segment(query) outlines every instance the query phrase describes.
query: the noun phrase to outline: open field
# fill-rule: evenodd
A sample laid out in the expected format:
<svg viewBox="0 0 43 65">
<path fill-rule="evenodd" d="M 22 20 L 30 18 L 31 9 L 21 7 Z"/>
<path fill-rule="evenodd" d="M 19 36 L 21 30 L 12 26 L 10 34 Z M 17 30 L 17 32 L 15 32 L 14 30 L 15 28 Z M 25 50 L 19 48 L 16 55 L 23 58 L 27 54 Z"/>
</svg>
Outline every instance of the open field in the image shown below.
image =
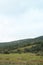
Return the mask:
<svg viewBox="0 0 43 65">
<path fill-rule="evenodd" d="M 24 53 L 20 54 L 17 53 L 13 54 L 0 54 L 0 65 L 43 65 L 43 56 L 38 56 L 34 54 L 30 53 Z"/>
<path fill-rule="evenodd" d="M 43 36 L 33 39 L 27 39 L 21 40 L 10 42 L 4 43 L 0 43 L 0 65 L 43 65 Z"/>
</svg>

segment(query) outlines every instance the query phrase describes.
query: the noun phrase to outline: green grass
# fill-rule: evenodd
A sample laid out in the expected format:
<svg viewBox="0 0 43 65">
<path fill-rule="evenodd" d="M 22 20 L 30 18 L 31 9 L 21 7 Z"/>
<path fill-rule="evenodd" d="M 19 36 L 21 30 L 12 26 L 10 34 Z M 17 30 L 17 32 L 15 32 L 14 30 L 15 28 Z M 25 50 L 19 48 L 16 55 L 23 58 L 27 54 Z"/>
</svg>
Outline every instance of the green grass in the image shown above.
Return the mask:
<svg viewBox="0 0 43 65">
<path fill-rule="evenodd" d="M 16 53 L 17 54 L 0 54 L 0 65 L 43 65 L 43 56 L 36 56 L 35 54 L 29 53 L 24 53 L 20 54 Z"/>
</svg>

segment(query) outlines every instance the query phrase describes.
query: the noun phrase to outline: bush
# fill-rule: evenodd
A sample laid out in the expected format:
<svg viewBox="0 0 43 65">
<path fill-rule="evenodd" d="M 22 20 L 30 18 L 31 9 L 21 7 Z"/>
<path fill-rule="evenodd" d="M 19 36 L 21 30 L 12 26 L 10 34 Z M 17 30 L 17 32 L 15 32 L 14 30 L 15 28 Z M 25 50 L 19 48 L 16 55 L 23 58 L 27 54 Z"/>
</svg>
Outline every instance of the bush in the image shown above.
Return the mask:
<svg viewBox="0 0 43 65">
<path fill-rule="evenodd" d="M 22 53 L 20 49 L 17 49 L 17 53 L 21 54 Z"/>
<path fill-rule="evenodd" d="M 30 52 L 29 48 L 25 48 L 24 50 L 25 54 L 26 52 Z"/>
<path fill-rule="evenodd" d="M 9 54 L 10 53 L 7 49 L 6 51 L 5 49 L 4 54 Z"/>
</svg>

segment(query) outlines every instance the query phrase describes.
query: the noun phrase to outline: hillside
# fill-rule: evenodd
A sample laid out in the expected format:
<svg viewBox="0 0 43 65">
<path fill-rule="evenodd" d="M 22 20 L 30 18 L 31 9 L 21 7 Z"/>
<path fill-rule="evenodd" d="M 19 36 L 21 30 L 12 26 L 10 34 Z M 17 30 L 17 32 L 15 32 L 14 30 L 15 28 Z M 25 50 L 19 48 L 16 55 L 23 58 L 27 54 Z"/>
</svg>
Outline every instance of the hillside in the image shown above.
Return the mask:
<svg viewBox="0 0 43 65">
<path fill-rule="evenodd" d="M 15 41 L 7 42 L 0 43 L 0 47 L 3 46 L 13 45 L 14 43 L 14 45 L 19 44 L 30 44 L 31 43 L 43 41 L 43 36 L 41 36 L 36 38 L 32 39 L 34 38 L 28 39 L 24 39 Z"/>
<path fill-rule="evenodd" d="M 0 43 L 0 53 L 25 53 L 29 52 L 34 53 L 40 53 L 41 52 L 42 54 L 43 50 L 43 36 L 38 37 L 33 39 L 26 39 L 14 41 L 10 42 Z"/>
</svg>

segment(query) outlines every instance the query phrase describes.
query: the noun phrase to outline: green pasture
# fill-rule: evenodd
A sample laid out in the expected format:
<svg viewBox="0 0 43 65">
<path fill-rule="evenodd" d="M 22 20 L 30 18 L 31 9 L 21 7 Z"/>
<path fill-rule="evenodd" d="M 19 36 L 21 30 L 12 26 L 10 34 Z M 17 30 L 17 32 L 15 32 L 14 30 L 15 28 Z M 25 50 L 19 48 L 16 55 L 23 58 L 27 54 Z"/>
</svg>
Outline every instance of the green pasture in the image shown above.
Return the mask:
<svg viewBox="0 0 43 65">
<path fill-rule="evenodd" d="M 13 54 L 0 54 L 0 65 L 43 65 L 43 56 L 38 56 L 34 54 L 30 53 L 24 53 L 20 54 L 17 53 Z"/>
</svg>

